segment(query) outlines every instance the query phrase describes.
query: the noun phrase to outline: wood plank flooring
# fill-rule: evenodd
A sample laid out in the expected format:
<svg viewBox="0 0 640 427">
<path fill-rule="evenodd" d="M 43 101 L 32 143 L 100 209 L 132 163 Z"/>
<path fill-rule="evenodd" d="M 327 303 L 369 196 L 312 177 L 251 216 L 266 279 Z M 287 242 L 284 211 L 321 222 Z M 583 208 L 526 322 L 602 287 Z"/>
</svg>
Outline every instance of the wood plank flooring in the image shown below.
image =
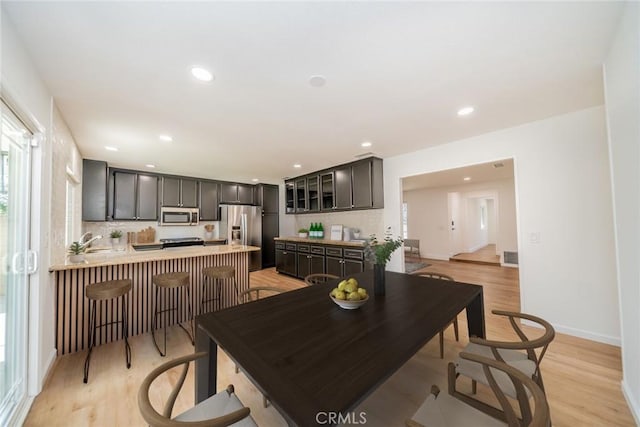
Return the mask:
<svg viewBox="0 0 640 427">
<path fill-rule="evenodd" d="M 496 255 L 496 244 L 489 244 L 473 252 L 467 253 L 460 253 L 450 257 L 450 261 L 472 263 L 477 264 L 496 265 L 500 266 L 500 256 Z"/>
<path fill-rule="evenodd" d="M 88 385 L 82 384 L 82 368 L 86 351 L 59 357 L 43 391 L 36 399 L 26 421 L 25 426 L 145 426 L 137 407 L 137 394 L 139 385 L 148 372 L 167 359 L 159 356 L 152 343 L 150 333 L 131 338 L 133 357 L 131 370 L 124 367 L 124 351 L 122 342 L 111 343 L 95 348 Z M 558 334 L 541 364 L 554 426 L 635 426 L 634 421 L 620 390 L 621 371 L 620 348 Z M 431 384 L 436 383 L 446 391 L 446 367 L 467 342 L 465 315 L 460 314 L 461 341 L 456 343 L 451 327 L 445 333 L 445 360 L 440 360 L 437 336 L 359 406 L 355 412 L 366 411 L 367 426 L 391 427 L 404 425 L 404 420 L 412 415 L 427 395 Z M 431 265 L 421 271 L 436 271 L 451 275 L 458 281 L 484 285 L 484 291 L 488 337 L 495 339 L 514 339 L 509 323 L 491 314 L 492 309 L 519 310 L 518 270 L 510 268 L 431 260 L 427 260 Z M 220 351 L 219 356 L 219 389 L 232 382 L 240 399 L 250 408 L 258 425 L 266 427 L 287 425 L 273 407 L 263 408 L 261 395 L 242 373 L 236 374 L 232 362 Z M 272 268 L 251 274 L 251 286 L 268 285 L 290 290 L 304 286 L 303 282 L 277 274 Z M 173 326 L 168 332 L 168 358 L 194 352 L 183 330 Z M 153 390 L 152 402 L 159 406 L 178 377 L 174 374 L 158 380 Z M 178 413 L 193 405 L 193 376 L 191 371 L 173 413 Z M 527 328 L 528 332 L 539 333 L 537 329 Z"/>
</svg>

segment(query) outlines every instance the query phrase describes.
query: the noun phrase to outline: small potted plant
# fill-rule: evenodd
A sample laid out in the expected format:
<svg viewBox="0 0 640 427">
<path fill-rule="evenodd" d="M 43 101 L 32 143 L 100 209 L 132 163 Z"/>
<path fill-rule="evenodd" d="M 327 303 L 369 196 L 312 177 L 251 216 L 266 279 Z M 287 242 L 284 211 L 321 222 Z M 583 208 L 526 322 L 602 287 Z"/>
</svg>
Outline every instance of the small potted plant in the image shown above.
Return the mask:
<svg viewBox="0 0 640 427">
<path fill-rule="evenodd" d="M 353 234 L 354 239 L 359 239 L 360 237 L 360 229 L 358 228 L 352 228 L 351 230 Z"/>
<path fill-rule="evenodd" d="M 122 236 L 122 231 L 118 230 L 112 230 L 110 234 L 112 245 L 117 245 L 120 243 L 120 239 Z"/>
<path fill-rule="evenodd" d="M 308 229 L 304 228 L 300 228 L 298 231 L 298 237 L 303 238 L 307 238 L 308 236 Z"/>
<path fill-rule="evenodd" d="M 75 241 L 69 246 L 68 250 L 69 256 L 69 260 L 73 263 L 77 263 L 84 262 L 85 256 L 86 246 L 77 241 Z"/>
<path fill-rule="evenodd" d="M 205 240 L 211 240 L 213 237 L 214 225 L 212 224 L 206 224 L 205 226 L 204 224 L 205 234 Z"/>
</svg>

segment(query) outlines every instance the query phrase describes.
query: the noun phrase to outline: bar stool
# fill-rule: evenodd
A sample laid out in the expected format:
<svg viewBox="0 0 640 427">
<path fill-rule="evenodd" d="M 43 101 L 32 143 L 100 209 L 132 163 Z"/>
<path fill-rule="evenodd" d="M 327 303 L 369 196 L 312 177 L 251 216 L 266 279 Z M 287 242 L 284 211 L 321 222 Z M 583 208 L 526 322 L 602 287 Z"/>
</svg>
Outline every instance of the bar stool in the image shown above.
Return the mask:
<svg viewBox="0 0 640 427">
<path fill-rule="evenodd" d="M 183 288 L 186 293 L 187 301 L 188 317 L 191 324 L 191 333 L 178 321 L 178 325 L 186 332 L 190 339 L 192 344 L 194 344 L 193 317 L 191 305 L 189 272 L 170 272 L 152 276 L 152 281 L 155 286 L 154 291 L 154 303 L 155 307 L 153 320 L 152 335 L 153 341 L 160 355 L 164 357 L 166 354 L 166 348 L 167 312 L 173 311 L 177 311 L 178 307 L 166 308 L 166 300 L 165 306 L 159 311 L 159 298 L 160 294 L 159 289 L 164 289 L 165 300 L 167 295 L 167 290 L 172 289 Z M 155 336 L 155 330 L 157 327 L 158 314 L 165 313 L 164 338 L 163 347 L 164 351 L 162 351 L 157 343 Z"/>
<path fill-rule="evenodd" d="M 202 294 L 200 308 L 200 314 L 205 313 L 204 308 L 205 304 L 211 301 L 214 301 L 214 311 L 220 309 L 221 293 L 221 280 L 231 279 L 236 294 L 236 298 L 238 298 L 238 290 L 235 273 L 235 267 L 231 266 L 216 266 L 212 267 L 207 267 L 203 269 L 203 276 L 208 279 L 216 285 L 213 293 L 213 297 L 205 300 L 205 281 L 203 281 Z"/>
<path fill-rule="evenodd" d="M 85 296 L 90 300 L 89 313 L 90 324 L 89 329 L 90 334 L 89 341 L 89 350 L 85 360 L 83 382 L 87 384 L 92 350 L 95 345 L 96 337 L 96 329 L 113 324 L 122 323 L 122 332 L 125 343 L 125 353 L 127 370 L 131 367 L 131 350 L 128 341 L 127 295 L 132 287 L 132 281 L 129 279 L 113 280 L 96 283 L 86 286 L 85 291 Z M 97 301 L 109 300 L 117 298 L 122 296 L 122 320 L 118 320 L 96 325 Z"/>
</svg>

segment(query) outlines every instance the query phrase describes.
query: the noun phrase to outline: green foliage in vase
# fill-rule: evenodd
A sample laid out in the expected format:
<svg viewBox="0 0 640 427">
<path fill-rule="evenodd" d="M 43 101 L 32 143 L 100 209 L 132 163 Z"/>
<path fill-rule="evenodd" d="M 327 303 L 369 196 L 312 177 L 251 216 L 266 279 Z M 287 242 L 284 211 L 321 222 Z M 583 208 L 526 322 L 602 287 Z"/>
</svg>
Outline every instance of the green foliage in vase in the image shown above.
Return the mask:
<svg viewBox="0 0 640 427">
<path fill-rule="evenodd" d="M 393 252 L 403 245 L 403 240 L 398 236 L 395 240 L 392 236 L 391 229 L 389 226 L 385 232 L 385 236 L 383 240 L 379 241 L 375 234 L 371 235 L 369 240 L 365 246 L 365 256 L 367 260 L 380 265 L 386 265 L 390 259 Z"/>
<path fill-rule="evenodd" d="M 75 255 L 79 255 L 85 252 L 86 248 L 84 245 L 77 241 L 75 241 L 69 246 L 68 251 L 69 253 Z"/>
<path fill-rule="evenodd" d="M 112 232 L 111 230 L 110 237 L 113 238 L 118 238 L 122 237 L 122 231 L 118 230 L 113 230 Z"/>
</svg>

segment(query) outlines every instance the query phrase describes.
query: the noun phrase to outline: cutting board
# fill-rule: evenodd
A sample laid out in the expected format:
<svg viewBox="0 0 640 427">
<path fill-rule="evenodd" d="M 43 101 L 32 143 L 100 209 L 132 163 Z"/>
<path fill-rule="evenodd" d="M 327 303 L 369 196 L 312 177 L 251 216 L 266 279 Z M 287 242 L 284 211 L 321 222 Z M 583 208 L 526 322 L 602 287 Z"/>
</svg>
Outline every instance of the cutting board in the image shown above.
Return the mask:
<svg viewBox="0 0 640 427">
<path fill-rule="evenodd" d="M 151 243 L 155 242 L 155 230 L 152 226 L 142 230 L 138 232 L 131 232 L 127 233 L 128 235 L 128 241 L 131 243 Z"/>
</svg>

